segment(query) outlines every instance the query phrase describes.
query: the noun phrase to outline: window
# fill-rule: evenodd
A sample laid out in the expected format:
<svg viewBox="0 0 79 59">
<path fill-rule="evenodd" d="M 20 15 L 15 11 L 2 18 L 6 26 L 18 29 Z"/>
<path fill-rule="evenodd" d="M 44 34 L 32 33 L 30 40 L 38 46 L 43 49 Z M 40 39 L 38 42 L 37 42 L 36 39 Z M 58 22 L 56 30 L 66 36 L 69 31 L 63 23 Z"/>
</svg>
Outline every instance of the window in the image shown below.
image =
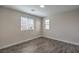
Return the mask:
<svg viewBox="0 0 79 59">
<path fill-rule="evenodd" d="M 45 19 L 45 29 L 49 30 L 50 28 L 49 24 L 50 26 L 49 22 L 50 23 L 49 19 Z"/>
<path fill-rule="evenodd" d="M 22 32 L 24 30 L 34 30 L 34 19 L 30 17 L 21 17 L 21 28 Z"/>
</svg>

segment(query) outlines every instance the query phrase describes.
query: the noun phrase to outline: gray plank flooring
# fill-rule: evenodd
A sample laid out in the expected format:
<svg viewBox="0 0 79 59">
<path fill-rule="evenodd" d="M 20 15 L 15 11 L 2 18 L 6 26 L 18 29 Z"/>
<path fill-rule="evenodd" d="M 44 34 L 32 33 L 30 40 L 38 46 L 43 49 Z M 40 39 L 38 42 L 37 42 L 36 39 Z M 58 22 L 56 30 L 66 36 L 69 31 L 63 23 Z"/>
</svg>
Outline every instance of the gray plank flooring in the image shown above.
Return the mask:
<svg viewBox="0 0 79 59">
<path fill-rule="evenodd" d="M 67 43 L 55 40 L 47 38 L 41 37 L 39 38 L 38 38 L 31 40 L 27 42 L 26 42 L 16 45 L 6 48 L 0 50 L 0 53 L 79 53 L 79 46 Z"/>
</svg>

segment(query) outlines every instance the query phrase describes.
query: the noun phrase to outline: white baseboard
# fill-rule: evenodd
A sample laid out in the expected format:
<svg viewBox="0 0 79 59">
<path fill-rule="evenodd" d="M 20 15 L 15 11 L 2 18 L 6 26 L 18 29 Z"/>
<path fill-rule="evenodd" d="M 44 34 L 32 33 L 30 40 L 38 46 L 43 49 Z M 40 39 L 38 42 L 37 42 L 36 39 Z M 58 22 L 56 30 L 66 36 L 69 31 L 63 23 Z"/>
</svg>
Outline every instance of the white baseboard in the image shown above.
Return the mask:
<svg viewBox="0 0 79 59">
<path fill-rule="evenodd" d="M 1 47 L 0 48 L 1 49 L 9 47 L 15 45 L 25 42 L 30 41 L 28 40 L 32 40 L 36 38 L 41 37 L 40 35 L 38 36 L 37 36 L 30 38 L 29 39 L 20 41 L 13 43 L 6 45 L 5 45 Z"/>
<path fill-rule="evenodd" d="M 56 38 L 49 36 L 42 36 L 44 37 L 56 40 L 60 41 L 65 42 L 76 45 L 79 45 L 79 43 L 72 42 L 65 40 Z"/>
</svg>

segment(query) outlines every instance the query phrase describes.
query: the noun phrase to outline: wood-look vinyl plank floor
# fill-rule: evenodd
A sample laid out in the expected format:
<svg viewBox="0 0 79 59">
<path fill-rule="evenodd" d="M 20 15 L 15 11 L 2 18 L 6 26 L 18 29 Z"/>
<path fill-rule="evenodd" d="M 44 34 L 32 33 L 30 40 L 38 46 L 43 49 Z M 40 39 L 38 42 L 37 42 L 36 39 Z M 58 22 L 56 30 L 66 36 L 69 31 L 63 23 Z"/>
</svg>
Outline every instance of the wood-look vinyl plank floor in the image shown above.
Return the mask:
<svg viewBox="0 0 79 59">
<path fill-rule="evenodd" d="M 34 39 L 27 42 L 22 43 L 17 45 L 6 48 L 0 50 L 0 53 L 79 53 L 79 46 L 67 43 L 55 40 L 47 38 L 41 37 L 40 38 Z"/>
</svg>

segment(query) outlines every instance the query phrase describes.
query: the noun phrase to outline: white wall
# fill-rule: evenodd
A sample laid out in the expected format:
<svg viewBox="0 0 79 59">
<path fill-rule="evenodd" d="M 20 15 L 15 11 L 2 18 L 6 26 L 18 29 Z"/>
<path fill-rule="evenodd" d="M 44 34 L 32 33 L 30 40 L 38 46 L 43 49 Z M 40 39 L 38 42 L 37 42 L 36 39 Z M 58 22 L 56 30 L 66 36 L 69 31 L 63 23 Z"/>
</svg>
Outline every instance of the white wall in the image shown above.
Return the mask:
<svg viewBox="0 0 79 59">
<path fill-rule="evenodd" d="M 74 11 L 65 12 L 61 14 L 59 14 L 55 16 L 52 15 L 51 17 L 47 17 L 50 19 L 50 30 L 45 30 L 44 27 L 44 23 L 43 24 L 43 36 L 47 37 L 61 41 L 63 41 L 75 44 L 79 45 L 79 10 L 72 10 Z M 44 21 L 44 20 L 43 18 L 43 23 Z"/>
<path fill-rule="evenodd" d="M 40 36 L 41 30 L 40 32 L 41 26 L 41 18 L 39 17 L 33 16 L 35 19 L 35 30 L 33 31 L 21 31 L 21 25 L 20 27 L 21 24 L 20 19 L 21 21 L 20 16 L 25 16 L 29 14 L 25 14 L 21 12 L 9 9 L 1 7 L 0 8 L 0 48 L 8 46 L 14 44 L 18 43 L 22 41 L 26 41 Z"/>
</svg>

